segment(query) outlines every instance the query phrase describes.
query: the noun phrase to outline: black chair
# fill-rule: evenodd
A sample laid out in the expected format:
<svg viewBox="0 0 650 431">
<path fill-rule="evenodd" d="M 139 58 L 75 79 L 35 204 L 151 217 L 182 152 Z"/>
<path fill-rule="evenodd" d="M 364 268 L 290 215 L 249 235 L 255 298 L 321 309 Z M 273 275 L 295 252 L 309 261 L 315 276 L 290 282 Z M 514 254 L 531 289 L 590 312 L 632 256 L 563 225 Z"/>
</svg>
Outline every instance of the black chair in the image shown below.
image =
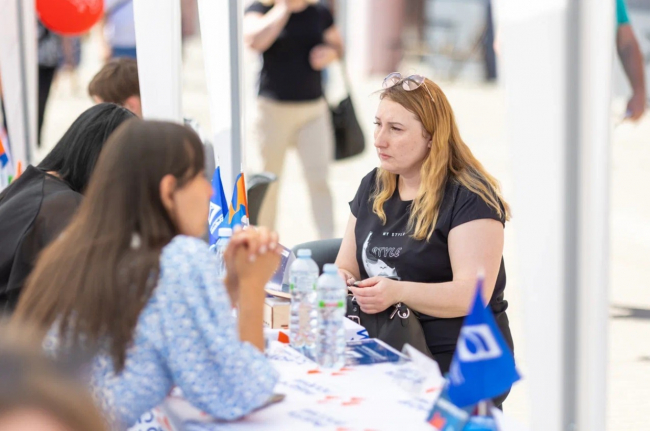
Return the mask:
<svg viewBox="0 0 650 431">
<path fill-rule="evenodd" d="M 342 238 L 335 238 L 331 239 L 321 240 L 308 242 L 296 245 L 292 250 L 295 255 L 299 249 L 310 249 L 312 253 L 312 258 L 317 264 L 319 268 L 319 272 L 322 273 L 324 265 L 328 263 L 334 263 L 338 254 L 342 242 Z"/>
<path fill-rule="evenodd" d="M 257 225 L 259 213 L 266 193 L 270 184 L 277 180 L 277 176 L 275 174 L 268 172 L 261 172 L 263 173 L 254 174 L 248 177 L 247 178 L 248 182 L 247 186 L 248 202 L 249 221 L 251 225 Z"/>
</svg>

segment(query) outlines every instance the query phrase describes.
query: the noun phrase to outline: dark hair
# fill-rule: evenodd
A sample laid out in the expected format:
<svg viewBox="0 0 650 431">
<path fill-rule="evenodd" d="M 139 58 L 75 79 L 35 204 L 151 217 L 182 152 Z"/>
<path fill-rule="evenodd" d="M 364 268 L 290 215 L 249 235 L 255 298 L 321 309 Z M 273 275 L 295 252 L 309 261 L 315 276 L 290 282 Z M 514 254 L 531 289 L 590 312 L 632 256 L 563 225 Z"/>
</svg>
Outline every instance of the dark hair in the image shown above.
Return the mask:
<svg viewBox="0 0 650 431">
<path fill-rule="evenodd" d="M 137 63 L 136 59 L 126 58 L 118 58 L 107 63 L 95 76 L 90 83 L 88 88 L 88 92 L 91 97 L 98 97 L 104 102 L 109 102 L 123 105 L 128 98 L 132 96 L 140 96 L 139 81 Z"/>
<path fill-rule="evenodd" d="M 76 192 L 83 193 L 87 185 L 104 144 L 115 129 L 126 120 L 136 116 L 128 110 L 112 103 L 103 103 L 94 106 L 83 112 L 73 123 L 56 145 L 37 167 L 44 171 L 54 171 Z"/>
<path fill-rule="evenodd" d="M 204 168 L 203 148 L 199 137 L 189 128 L 173 123 L 130 120 L 120 127 L 108 140 L 78 212 L 62 235 L 42 252 L 21 296 L 14 318 L 38 325 L 46 332 L 56 321 L 60 332 L 69 338 L 65 344 L 75 348 L 84 348 L 94 342 L 107 341 L 117 370 L 123 369 L 127 348 L 131 342 L 139 314 L 149 299 L 158 279 L 160 251 L 180 232 L 161 201 L 160 182 L 167 175 L 174 175 L 179 189 L 202 172 Z M 134 235 L 139 237 L 134 245 Z"/>
<path fill-rule="evenodd" d="M 66 364 L 57 364 L 43 354 L 40 344 L 28 328 L 6 327 L 0 327 L 0 411 L 0 417 L 24 410 L 30 411 L 35 410 L 41 411 L 73 431 L 95 430 L 99 431 L 107 429 L 105 421 L 96 407 L 86 387 L 71 374 Z"/>
</svg>

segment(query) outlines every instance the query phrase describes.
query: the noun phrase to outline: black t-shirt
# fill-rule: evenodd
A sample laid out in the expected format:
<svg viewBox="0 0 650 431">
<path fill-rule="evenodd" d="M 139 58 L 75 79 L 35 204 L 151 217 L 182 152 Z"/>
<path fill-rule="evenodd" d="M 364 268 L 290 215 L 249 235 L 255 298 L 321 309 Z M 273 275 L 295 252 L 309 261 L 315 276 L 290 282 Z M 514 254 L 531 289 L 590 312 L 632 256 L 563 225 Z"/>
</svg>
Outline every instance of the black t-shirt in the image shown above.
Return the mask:
<svg viewBox="0 0 650 431">
<path fill-rule="evenodd" d="M 332 14 L 324 5 L 310 5 L 302 11 L 291 15 L 287 23 L 276 40 L 263 54 L 263 66 L 260 74 L 259 95 L 275 100 L 286 101 L 304 101 L 315 100 L 323 96 L 321 78 L 321 72 L 313 69 L 310 64 L 309 59 L 311 49 L 317 45 L 322 44 L 324 32 L 334 24 Z M 246 12 L 256 12 L 265 14 L 273 7 L 264 5 L 257 1 L 247 7 Z"/>
<path fill-rule="evenodd" d="M 31 271 L 38 255 L 66 227 L 82 200 L 82 195 L 72 190 L 67 183 L 30 165 L 19 178 L 0 194 L 0 315 L 4 312 L 11 312 L 16 306 L 20 292 L 28 275 Z"/>
<path fill-rule="evenodd" d="M 395 276 L 404 281 L 424 283 L 440 283 L 453 281 L 453 276 L 448 247 L 448 236 L 450 231 L 457 226 L 478 219 L 495 219 L 505 224 L 505 220 L 479 196 L 452 179 L 448 181 L 434 232 L 429 240 L 414 240 L 407 231 L 411 201 L 401 201 L 397 187 L 394 194 L 383 206 L 387 220 L 385 226 L 373 211 L 370 197 L 375 187 L 377 168 L 363 178 L 355 197 L 350 203 L 351 212 L 356 218 L 355 236 L 357 248 L 357 261 L 362 279 L 377 276 Z M 419 314 L 429 348 L 433 354 L 454 351 L 464 318 L 440 318 Z M 506 280 L 503 258 L 490 304 L 496 319 L 510 345 L 512 345 L 505 311 L 507 306 L 504 296 Z"/>
</svg>

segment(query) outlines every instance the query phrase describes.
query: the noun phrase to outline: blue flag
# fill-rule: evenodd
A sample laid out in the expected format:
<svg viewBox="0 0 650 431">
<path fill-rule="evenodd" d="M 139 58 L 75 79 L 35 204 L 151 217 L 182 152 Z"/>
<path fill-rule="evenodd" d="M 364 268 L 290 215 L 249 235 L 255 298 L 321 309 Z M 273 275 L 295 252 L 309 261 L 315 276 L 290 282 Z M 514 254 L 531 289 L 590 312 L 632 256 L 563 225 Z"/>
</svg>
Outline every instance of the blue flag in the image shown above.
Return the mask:
<svg viewBox="0 0 650 431">
<path fill-rule="evenodd" d="M 475 404 L 482 400 L 490 399 L 507 391 L 520 377 L 516 369 L 513 355 L 497 326 L 491 309 L 484 306 L 481 294 L 484 279 L 479 278 L 472 310 L 465 319 L 450 368 L 448 394 L 450 399 L 456 406 L 463 407 Z"/>
<path fill-rule="evenodd" d="M 228 204 L 224 193 L 219 166 L 215 170 L 212 181 L 213 194 L 210 200 L 208 217 L 209 231 L 209 241 L 210 245 L 215 244 L 218 238 L 218 227 L 229 227 L 228 210 Z"/>
</svg>

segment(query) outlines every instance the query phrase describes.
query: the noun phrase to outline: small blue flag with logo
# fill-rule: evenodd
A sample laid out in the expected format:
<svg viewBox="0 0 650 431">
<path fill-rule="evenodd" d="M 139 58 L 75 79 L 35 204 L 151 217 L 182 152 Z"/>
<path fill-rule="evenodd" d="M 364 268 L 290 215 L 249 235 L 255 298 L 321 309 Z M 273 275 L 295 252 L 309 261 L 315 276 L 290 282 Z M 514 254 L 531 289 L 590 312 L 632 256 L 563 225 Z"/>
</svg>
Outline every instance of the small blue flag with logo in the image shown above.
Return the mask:
<svg viewBox="0 0 650 431">
<path fill-rule="evenodd" d="M 219 227 L 229 227 L 228 208 L 228 203 L 225 197 L 219 166 L 215 170 L 212 181 L 213 194 L 210 200 L 208 217 L 209 231 L 209 244 L 211 245 L 215 244 L 218 238 L 218 231 Z"/>
<path fill-rule="evenodd" d="M 471 312 L 465 319 L 450 368 L 448 392 L 449 399 L 458 407 L 463 407 L 475 404 L 482 400 L 493 398 L 507 391 L 520 377 L 516 369 L 513 355 L 496 324 L 491 308 L 484 306 L 481 293 L 483 285 L 482 276 L 477 283 L 476 294 Z"/>
</svg>

